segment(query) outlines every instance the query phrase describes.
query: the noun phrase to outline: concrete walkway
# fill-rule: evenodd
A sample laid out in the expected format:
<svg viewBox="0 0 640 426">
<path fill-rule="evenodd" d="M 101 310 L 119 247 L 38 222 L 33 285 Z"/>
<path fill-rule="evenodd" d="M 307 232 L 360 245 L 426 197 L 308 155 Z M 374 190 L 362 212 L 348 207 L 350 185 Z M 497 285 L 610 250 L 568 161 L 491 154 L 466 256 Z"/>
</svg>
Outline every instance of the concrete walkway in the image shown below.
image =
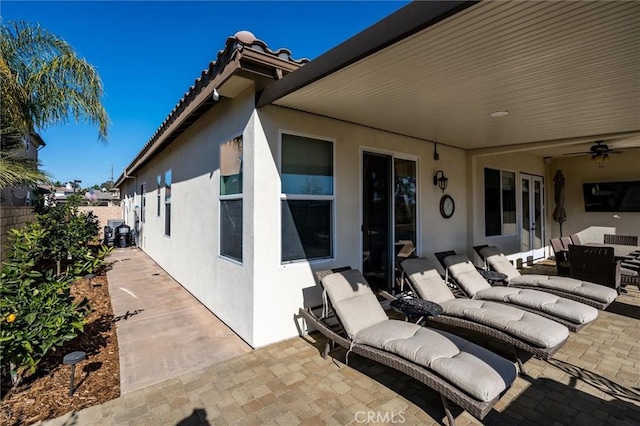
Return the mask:
<svg viewBox="0 0 640 426">
<path fill-rule="evenodd" d="M 123 372 L 123 382 L 142 387 L 143 375 L 149 383 L 171 377 L 151 385 L 129 390 L 117 399 L 45 422 L 47 426 L 76 425 L 298 425 L 396 424 L 417 425 L 444 424 L 444 414 L 438 395 L 413 379 L 353 354 L 349 355 L 349 366 L 344 366 L 345 350 L 338 349 L 326 360 L 319 355 L 325 340 L 316 334 L 302 338 L 295 338 L 248 352 L 240 346 L 241 355 L 221 361 L 216 352 L 230 335 L 223 333 L 213 337 L 204 335 L 221 333 L 213 315 L 208 313 L 209 319 L 193 314 L 193 321 L 204 321 L 189 325 L 191 337 L 182 342 L 180 333 L 165 331 L 176 316 L 183 316 L 196 307 L 175 309 L 174 304 L 182 304 L 186 291 L 174 287 L 173 281 L 141 252 L 132 249 L 115 253 L 118 259 L 109 278 L 116 315 L 132 315 L 117 322 Z M 459 409 L 453 411 L 458 425 L 640 425 L 640 290 L 628 286 L 628 293 L 622 294 L 607 311 L 601 311 L 597 320 L 577 333 L 571 333 L 566 345 L 548 362 L 532 359 L 526 362 L 528 375 L 519 377 L 482 423 Z M 142 288 L 159 290 L 149 282 L 169 284 L 159 299 L 143 293 Z M 188 373 L 179 371 L 177 360 L 182 360 Z M 177 345 L 182 345 L 178 355 L 169 355 Z M 200 346 L 199 338 L 210 339 L 206 345 Z M 123 296 L 128 290 L 138 297 Z M 149 346 L 136 344 L 140 339 Z"/>
<path fill-rule="evenodd" d="M 251 348 L 205 307 L 173 279 L 140 249 L 116 249 L 109 258 L 114 267 L 107 273 L 114 317 L 116 321 L 120 360 L 120 378 L 122 394 L 172 378 L 182 374 L 250 352 Z"/>
</svg>

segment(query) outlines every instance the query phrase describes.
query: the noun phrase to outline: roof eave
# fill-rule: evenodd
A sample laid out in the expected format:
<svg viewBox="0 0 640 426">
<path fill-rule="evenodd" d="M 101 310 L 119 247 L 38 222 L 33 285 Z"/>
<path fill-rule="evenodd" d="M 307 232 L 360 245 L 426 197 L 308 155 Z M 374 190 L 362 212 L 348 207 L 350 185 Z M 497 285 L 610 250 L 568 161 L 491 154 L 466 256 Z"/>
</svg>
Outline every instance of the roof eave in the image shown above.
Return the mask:
<svg viewBox="0 0 640 426">
<path fill-rule="evenodd" d="M 352 64 L 401 40 L 429 27 L 480 2 L 478 1 L 414 1 L 406 6 L 368 28 L 320 56 L 295 72 L 288 75 L 281 80 L 265 88 L 258 98 L 257 104 L 258 108 L 265 106 L 299 89 Z"/>
<path fill-rule="evenodd" d="M 283 49 L 276 52 L 269 50 L 263 42 L 255 40 L 249 45 L 243 45 L 239 43 L 232 43 L 233 37 L 227 41 L 227 47 L 234 46 L 233 51 L 219 55 L 219 60 L 223 59 L 227 61 L 219 72 L 201 87 L 192 87 L 169 117 L 160 127 L 116 181 L 115 186 L 119 186 L 169 143 L 185 130 L 207 110 L 219 102 L 213 101 L 213 90 L 218 90 L 224 97 L 224 83 L 236 75 L 252 79 L 256 82 L 256 90 L 261 90 L 274 80 L 278 80 L 296 70 L 309 60 L 304 59 L 296 61 L 290 58 L 290 52 Z M 287 60 L 278 56 L 285 53 Z M 256 50 L 252 46 L 264 49 L 264 51 Z M 192 95 L 193 90 L 199 90 L 197 94 Z"/>
</svg>

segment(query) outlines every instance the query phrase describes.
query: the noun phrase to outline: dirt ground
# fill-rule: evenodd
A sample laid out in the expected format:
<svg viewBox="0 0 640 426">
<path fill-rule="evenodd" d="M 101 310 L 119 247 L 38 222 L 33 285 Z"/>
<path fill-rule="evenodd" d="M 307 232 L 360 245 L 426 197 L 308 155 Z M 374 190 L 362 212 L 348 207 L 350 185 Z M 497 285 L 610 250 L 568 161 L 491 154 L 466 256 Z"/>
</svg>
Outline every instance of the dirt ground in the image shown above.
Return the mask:
<svg viewBox="0 0 640 426">
<path fill-rule="evenodd" d="M 77 411 L 119 397 L 120 389 L 119 355 L 116 331 L 108 288 L 106 272 L 90 280 L 82 279 L 73 284 L 72 293 L 76 298 L 86 297 L 89 301 L 92 310 L 88 317 L 83 333 L 54 352 L 50 352 L 38 367 L 36 373 L 26 378 L 20 386 L 13 390 L 2 389 L 2 399 L 0 403 L 0 425 L 29 425 L 39 421 L 57 417 L 71 411 Z M 61 364 L 64 355 L 74 351 L 84 351 L 87 355 L 86 359 L 76 365 L 73 396 L 69 396 L 71 366 Z"/>
</svg>

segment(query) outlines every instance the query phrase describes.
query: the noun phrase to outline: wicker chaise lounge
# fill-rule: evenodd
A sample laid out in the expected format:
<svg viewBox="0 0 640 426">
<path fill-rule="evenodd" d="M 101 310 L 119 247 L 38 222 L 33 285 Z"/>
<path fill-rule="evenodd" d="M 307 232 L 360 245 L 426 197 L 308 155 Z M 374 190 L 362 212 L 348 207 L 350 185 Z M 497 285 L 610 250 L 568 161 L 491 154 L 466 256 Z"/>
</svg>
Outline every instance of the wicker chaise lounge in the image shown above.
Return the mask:
<svg viewBox="0 0 640 426">
<path fill-rule="evenodd" d="M 453 425 L 455 421 L 449 409 L 449 402 L 454 403 L 480 420 L 487 415 L 503 393 L 510 387 L 516 377 L 516 368 L 514 364 L 490 351 L 449 333 L 423 327 L 414 323 L 389 319 L 362 274 L 356 269 L 325 275 L 321 281 L 325 293 L 344 332 L 340 334 L 331 329 L 309 309 L 300 309 L 299 314 L 307 323 L 332 341 L 348 349 L 347 355 L 353 352 L 398 370 L 420 381 L 440 394 L 449 424 Z M 328 343 L 322 356 L 328 355 L 329 347 Z"/>
<path fill-rule="evenodd" d="M 497 302 L 511 304 L 554 320 L 566 326 L 572 331 L 577 331 L 597 318 L 598 312 L 596 308 L 571 300 L 537 290 L 511 287 L 492 287 L 482 276 L 466 255 L 457 254 L 453 251 L 435 253 L 438 259 L 445 269 L 447 278 L 451 277 L 462 291 L 472 299 L 481 300 L 489 300 Z"/>
<path fill-rule="evenodd" d="M 484 334 L 511 346 L 514 350 L 521 372 L 526 373 L 518 351 L 527 353 L 544 360 L 551 358 L 566 342 L 569 332 L 568 328 L 552 320 L 516 307 L 490 301 L 456 298 L 432 263 L 424 257 L 418 257 L 405 260 L 401 264 L 403 276 L 417 297 L 437 303 L 443 308 L 443 313 L 437 316 L 428 318 L 428 323 L 444 324 L 465 329 Z"/>
<path fill-rule="evenodd" d="M 618 293 L 615 289 L 598 284 L 574 278 L 532 274 L 522 275 L 496 246 L 479 246 L 474 248 L 490 269 L 507 275 L 508 285 L 512 287 L 535 289 L 580 302 L 599 309 L 606 309 L 617 297 Z"/>
</svg>

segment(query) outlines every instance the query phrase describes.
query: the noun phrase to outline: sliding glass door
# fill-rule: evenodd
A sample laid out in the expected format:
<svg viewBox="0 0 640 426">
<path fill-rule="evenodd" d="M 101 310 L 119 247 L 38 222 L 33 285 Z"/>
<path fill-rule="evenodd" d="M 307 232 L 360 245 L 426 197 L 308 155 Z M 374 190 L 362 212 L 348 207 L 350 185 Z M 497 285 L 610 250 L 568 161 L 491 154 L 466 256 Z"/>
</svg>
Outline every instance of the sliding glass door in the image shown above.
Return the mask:
<svg viewBox="0 0 640 426">
<path fill-rule="evenodd" d="M 392 155 L 369 152 L 363 152 L 362 197 L 362 270 L 369 283 L 378 289 L 391 289 L 394 281 L 395 259 L 398 252 L 408 246 L 417 247 L 417 166 L 415 160 L 396 158 Z"/>
</svg>

